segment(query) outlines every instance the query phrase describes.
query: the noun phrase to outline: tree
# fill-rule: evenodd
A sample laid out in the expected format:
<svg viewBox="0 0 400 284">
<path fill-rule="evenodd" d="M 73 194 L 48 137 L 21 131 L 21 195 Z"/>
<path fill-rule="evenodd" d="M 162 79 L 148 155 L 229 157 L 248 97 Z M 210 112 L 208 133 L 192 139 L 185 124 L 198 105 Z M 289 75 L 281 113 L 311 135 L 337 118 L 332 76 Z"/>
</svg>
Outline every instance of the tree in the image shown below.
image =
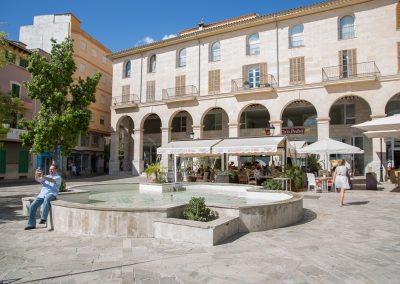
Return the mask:
<svg viewBox="0 0 400 284">
<path fill-rule="evenodd" d="M 7 35 L 5 32 L 1 32 L 0 30 L 0 68 L 3 68 L 7 63 L 6 53 L 6 49 L 8 45 L 7 41 L 6 40 Z"/>
<path fill-rule="evenodd" d="M 76 70 L 76 66 L 73 57 L 73 42 L 69 37 L 65 41 L 59 44 L 52 38 L 52 48 L 49 61 L 35 52 L 29 56 L 29 63 L 28 71 L 32 74 L 32 78 L 31 82 L 26 83 L 27 93 L 30 98 L 39 100 L 41 104 L 40 110 L 34 120 L 27 122 L 28 133 L 21 135 L 24 145 L 31 145 L 31 151 L 35 153 L 48 152 L 52 152 L 53 163 L 56 163 L 58 158 L 57 154 L 59 147 L 63 156 L 68 156 L 75 145 L 79 134 L 86 135 L 91 117 L 91 111 L 87 108 L 91 103 L 95 102 L 95 91 L 101 77 L 101 73 L 97 73 L 91 77 L 88 77 L 84 80 L 79 77 L 78 82 L 73 84 L 72 76 Z"/>
</svg>

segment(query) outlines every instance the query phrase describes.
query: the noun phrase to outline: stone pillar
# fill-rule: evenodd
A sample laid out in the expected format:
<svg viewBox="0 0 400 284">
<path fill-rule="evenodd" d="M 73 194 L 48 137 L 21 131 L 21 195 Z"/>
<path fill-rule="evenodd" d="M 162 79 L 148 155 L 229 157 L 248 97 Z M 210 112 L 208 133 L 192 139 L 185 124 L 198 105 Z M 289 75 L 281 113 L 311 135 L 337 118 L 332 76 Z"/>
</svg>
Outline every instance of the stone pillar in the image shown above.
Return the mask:
<svg viewBox="0 0 400 284">
<path fill-rule="evenodd" d="M 239 125 L 236 123 L 228 123 L 229 131 L 229 137 L 237 137 L 239 136 L 238 127 Z"/>
<path fill-rule="evenodd" d="M 375 172 L 378 181 L 380 180 L 380 176 L 381 156 L 381 143 L 380 138 L 372 138 L 372 161 L 368 163 L 365 172 Z M 386 173 L 386 169 L 385 165 L 387 164 L 386 158 L 387 160 L 386 151 L 386 144 L 383 138 L 382 141 L 382 150 L 383 176 L 383 180 L 385 180 Z M 372 120 L 384 117 L 386 117 L 386 114 L 383 114 L 379 115 L 371 115 Z"/>
<path fill-rule="evenodd" d="M 274 134 L 273 133 L 274 136 L 278 135 L 282 135 L 282 127 L 283 121 L 281 120 L 278 120 L 274 121 L 270 121 L 270 126 L 274 125 L 273 126 L 275 127 Z"/>
<path fill-rule="evenodd" d="M 194 135 L 193 139 L 200 139 L 201 137 L 201 135 L 202 125 L 194 125 L 192 126 Z"/>
<path fill-rule="evenodd" d="M 109 175 L 118 175 L 119 173 L 119 166 L 118 153 L 119 137 L 119 133 L 114 131 L 114 132 L 111 133 L 110 152 L 109 171 Z"/>
<path fill-rule="evenodd" d="M 161 146 L 163 147 L 167 145 L 170 141 L 170 136 L 171 138 L 170 132 L 170 128 L 166 127 L 162 128 L 161 129 Z M 161 157 L 161 165 L 164 170 L 164 171 L 168 171 L 168 154 L 162 154 Z"/>
<path fill-rule="evenodd" d="M 133 134 L 134 140 L 134 157 L 133 162 L 132 173 L 133 175 L 137 175 L 141 174 L 144 169 L 143 152 L 143 129 L 135 129 Z"/>
<path fill-rule="evenodd" d="M 331 137 L 330 136 L 329 128 L 330 126 L 330 118 L 328 117 L 319 117 L 316 119 L 318 124 L 317 126 L 318 134 L 318 140 L 319 140 Z"/>
</svg>

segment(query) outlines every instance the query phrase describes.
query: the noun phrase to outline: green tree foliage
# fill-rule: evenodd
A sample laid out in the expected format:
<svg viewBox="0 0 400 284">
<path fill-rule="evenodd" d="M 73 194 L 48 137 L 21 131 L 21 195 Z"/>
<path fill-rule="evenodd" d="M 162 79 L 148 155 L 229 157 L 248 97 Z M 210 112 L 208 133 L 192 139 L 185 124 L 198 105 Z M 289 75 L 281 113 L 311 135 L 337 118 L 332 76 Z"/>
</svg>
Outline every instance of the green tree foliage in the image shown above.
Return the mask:
<svg viewBox="0 0 400 284">
<path fill-rule="evenodd" d="M 5 52 L 8 45 L 7 41 L 6 40 L 7 34 L 4 32 L 0 31 L 0 68 L 3 68 L 7 63 L 6 54 Z"/>
<path fill-rule="evenodd" d="M 29 56 L 29 63 L 28 71 L 32 74 L 32 78 L 31 82 L 26 83 L 27 93 L 31 99 L 36 99 L 40 101 L 41 107 L 37 115 L 34 120 L 27 123 L 29 133 L 21 135 L 24 145 L 31 145 L 33 153 L 52 152 L 53 158 L 53 162 L 57 162 L 57 150 L 59 146 L 63 156 L 68 156 L 71 150 L 76 144 L 77 138 L 80 133 L 87 134 L 91 113 L 87 108 L 91 103 L 95 102 L 95 90 L 101 77 L 101 73 L 96 73 L 94 76 L 83 79 L 79 78 L 77 83 L 73 83 L 72 76 L 76 70 L 76 66 L 73 57 L 73 41 L 69 38 L 59 44 L 52 40 L 52 49 L 49 62 L 36 52 Z"/>
<path fill-rule="evenodd" d="M 0 135 L 1 137 L 5 136 L 8 132 L 10 127 L 13 128 L 20 128 L 20 120 L 22 120 L 25 109 L 24 105 L 20 98 L 11 96 L 12 95 L 6 95 L 0 92 Z"/>
<path fill-rule="evenodd" d="M 205 198 L 203 197 L 192 197 L 185 209 L 183 213 L 184 218 L 190 220 L 206 222 L 211 220 L 215 218 L 216 217 L 212 211 L 208 208 L 206 207 L 205 202 Z"/>
</svg>

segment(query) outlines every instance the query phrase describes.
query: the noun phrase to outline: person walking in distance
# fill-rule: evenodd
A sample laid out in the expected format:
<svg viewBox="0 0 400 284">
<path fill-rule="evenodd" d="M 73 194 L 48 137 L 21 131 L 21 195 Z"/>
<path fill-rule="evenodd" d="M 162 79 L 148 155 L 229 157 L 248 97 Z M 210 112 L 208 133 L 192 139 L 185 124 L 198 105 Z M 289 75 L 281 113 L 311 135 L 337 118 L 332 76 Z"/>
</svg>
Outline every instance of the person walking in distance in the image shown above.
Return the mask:
<svg viewBox="0 0 400 284">
<path fill-rule="evenodd" d="M 339 195 L 339 206 L 343 206 L 345 191 L 346 189 L 350 189 L 350 187 L 348 177 L 348 169 L 345 165 L 345 161 L 344 159 L 339 162 L 339 166 L 337 166 L 334 173 L 333 178 L 335 184 L 335 188 L 340 190 Z"/>
<path fill-rule="evenodd" d="M 52 164 L 49 169 L 50 175 L 43 176 L 40 170 L 35 170 L 35 180 L 43 185 L 40 192 L 31 205 L 29 211 L 29 217 L 27 227 L 26 225 L 25 230 L 30 230 L 36 228 L 36 213 L 37 209 L 43 204 L 43 207 L 41 213 L 41 218 L 39 224 L 45 224 L 48 216 L 50 206 L 50 202 L 55 200 L 59 192 L 62 180 L 57 171 L 57 165 Z"/>
</svg>

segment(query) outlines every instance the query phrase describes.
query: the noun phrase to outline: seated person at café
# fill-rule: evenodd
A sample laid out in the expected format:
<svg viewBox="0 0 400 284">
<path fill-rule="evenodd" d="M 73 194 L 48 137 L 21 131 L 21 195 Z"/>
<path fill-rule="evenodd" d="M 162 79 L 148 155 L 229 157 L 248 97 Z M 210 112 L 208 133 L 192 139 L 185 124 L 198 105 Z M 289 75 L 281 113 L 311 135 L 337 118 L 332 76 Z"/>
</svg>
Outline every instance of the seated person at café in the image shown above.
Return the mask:
<svg viewBox="0 0 400 284">
<path fill-rule="evenodd" d="M 204 170 L 203 165 L 200 165 L 200 166 L 197 171 L 197 175 L 199 176 L 203 176 L 204 174 Z"/>
<path fill-rule="evenodd" d="M 228 167 L 229 171 L 230 170 L 236 169 L 236 168 L 233 161 L 231 161 Z"/>
<path fill-rule="evenodd" d="M 266 176 L 271 175 L 271 171 L 269 167 L 269 165 L 266 165 L 263 170 L 263 175 Z"/>
<path fill-rule="evenodd" d="M 187 166 L 185 173 L 186 171 L 186 175 L 192 175 L 193 174 L 192 169 L 190 166 L 188 168 Z"/>
</svg>

